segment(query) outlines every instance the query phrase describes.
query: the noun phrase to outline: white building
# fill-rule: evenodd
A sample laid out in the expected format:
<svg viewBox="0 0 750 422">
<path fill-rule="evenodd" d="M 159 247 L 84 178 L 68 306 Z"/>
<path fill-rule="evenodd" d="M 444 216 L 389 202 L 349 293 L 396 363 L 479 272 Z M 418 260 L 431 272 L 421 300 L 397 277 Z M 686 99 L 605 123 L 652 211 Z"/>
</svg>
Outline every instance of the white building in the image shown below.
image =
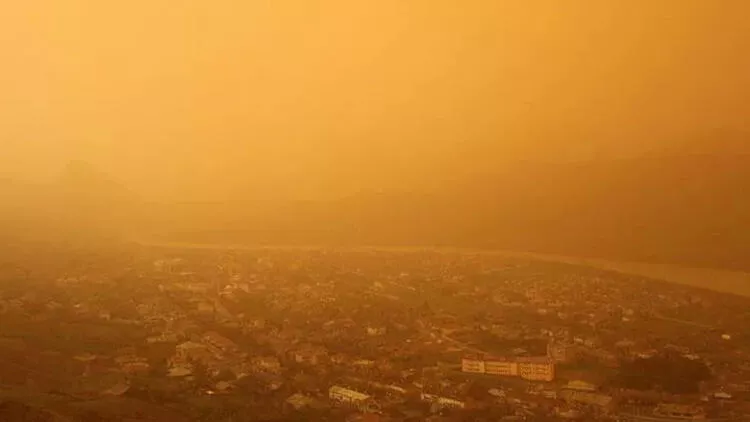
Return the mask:
<svg viewBox="0 0 750 422">
<path fill-rule="evenodd" d="M 598 390 L 597 386 L 591 383 L 581 380 L 571 380 L 562 388 L 570 390 L 583 391 L 594 392 Z"/>
<path fill-rule="evenodd" d="M 426 402 L 432 403 L 436 405 L 441 408 L 464 408 L 466 404 L 462 401 L 446 397 L 439 396 L 433 394 L 423 393 L 421 395 L 421 399 Z"/>
<path fill-rule="evenodd" d="M 332 386 L 329 390 L 329 399 L 340 402 L 353 403 L 364 402 L 370 399 L 372 396 L 354 390 L 339 386 Z"/>
<path fill-rule="evenodd" d="M 387 331 L 386 327 L 380 326 L 368 326 L 366 330 L 369 337 L 370 336 L 381 336 L 385 335 Z"/>
<path fill-rule="evenodd" d="M 329 390 L 329 399 L 334 402 L 353 407 L 365 411 L 372 412 L 376 412 L 379 410 L 377 404 L 370 395 L 340 386 L 332 386 Z"/>
<path fill-rule="evenodd" d="M 465 407 L 465 402 L 454 399 L 443 397 L 439 397 L 436 401 L 437 404 L 444 408 L 461 408 L 461 409 Z"/>
</svg>

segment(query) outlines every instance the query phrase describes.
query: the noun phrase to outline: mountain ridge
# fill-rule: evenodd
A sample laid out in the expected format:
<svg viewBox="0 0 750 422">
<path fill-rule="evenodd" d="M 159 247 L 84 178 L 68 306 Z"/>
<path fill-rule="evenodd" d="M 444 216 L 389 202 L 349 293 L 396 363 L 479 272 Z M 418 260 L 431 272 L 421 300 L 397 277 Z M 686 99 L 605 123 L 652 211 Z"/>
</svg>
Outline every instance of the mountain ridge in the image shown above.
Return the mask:
<svg viewBox="0 0 750 422">
<path fill-rule="evenodd" d="M 459 180 L 439 191 L 406 193 L 364 192 L 335 200 L 319 201 L 304 200 L 264 201 L 249 198 L 223 202 L 154 203 L 144 201 L 102 173 L 85 166 L 54 186 L 2 189 L 6 199 L 11 192 L 12 201 L 4 201 L 5 227 L 37 232 L 39 238 L 54 233 L 60 238 L 114 238 L 137 233 L 172 240 L 225 243 L 446 246 L 513 249 L 522 251 L 748 270 L 750 265 L 750 199 L 743 192 L 750 184 L 750 156 L 741 154 L 690 154 L 569 163 L 528 163 L 471 179 Z"/>
<path fill-rule="evenodd" d="M 491 176 L 461 183 L 441 193 L 388 194 L 383 193 L 355 195 L 330 202 L 294 202 L 267 204 L 261 209 L 241 210 L 237 202 L 223 210 L 222 204 L 203 205 L 204 223 L 199 218 L 181 226 L 176 220 L 174 235 L 183 239 L 268 243 L 285 243 L 456 246 L 496 248 L 597 257 L 748 269 L 745 245 L 750 244 L 750 201 L 743 197 L 742 190 L 750 179 L 747 157 L 742 155 L 687 154 L 679 156 L 529 166 L 508 176 Z M 186 215 L 200 207 L 186 206 L 178 215 Z"/>
</svg>

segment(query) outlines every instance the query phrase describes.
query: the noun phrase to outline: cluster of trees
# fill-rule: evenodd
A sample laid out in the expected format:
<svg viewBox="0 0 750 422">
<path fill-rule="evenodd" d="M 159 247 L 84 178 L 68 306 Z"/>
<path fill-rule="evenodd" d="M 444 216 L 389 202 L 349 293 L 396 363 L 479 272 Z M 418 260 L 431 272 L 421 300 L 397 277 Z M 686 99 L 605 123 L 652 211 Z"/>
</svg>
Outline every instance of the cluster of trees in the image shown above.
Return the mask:
<svg viewBox="0 0 750 422">
<path fill-rule="evenodd" d="M 21 402 L 12 400 L 0 401 L 0 420 L 7 421 L 27 421 L 52 422 L 59 420 L 55 415 L 42 409 L 38 409 Z"/>
<path fill-rule="evenodd" d="M 675 394 L 687 394 L 699 392 L 700 383 L 711 378 L 711 372 L 703 361 L 691 360 L 676 354 L 666 354 L 645 359 L 638 359 L 623 362 L 612 384 L 619 387 L 637 390 L 662 390 Z"/>
</svg>

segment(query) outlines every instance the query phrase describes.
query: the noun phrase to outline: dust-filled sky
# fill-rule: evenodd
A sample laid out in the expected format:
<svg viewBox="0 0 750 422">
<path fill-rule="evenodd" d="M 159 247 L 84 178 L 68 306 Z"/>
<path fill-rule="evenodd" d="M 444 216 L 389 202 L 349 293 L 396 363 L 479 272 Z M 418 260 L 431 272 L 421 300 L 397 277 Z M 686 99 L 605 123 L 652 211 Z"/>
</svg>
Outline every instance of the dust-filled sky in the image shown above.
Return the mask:
<svg viewBox="0 0 750 422">
<path fill-rule="evenodd" d="M 750 125 L 750 0 L 357 0 L 127 0 L 26 0 L 4 2 L 0 9 L 0 172 L 35 179 L 51 178 L 69 159 L 87 160 L 146 196 L 179 199 L 218 199 L 240 195 L 256 197 L 287 196 L 317 197 L 366 189 L 422 189 L 521 159 L 570 159 L 637 154 L 702 133 L 746 133 Z"/>
</svg>

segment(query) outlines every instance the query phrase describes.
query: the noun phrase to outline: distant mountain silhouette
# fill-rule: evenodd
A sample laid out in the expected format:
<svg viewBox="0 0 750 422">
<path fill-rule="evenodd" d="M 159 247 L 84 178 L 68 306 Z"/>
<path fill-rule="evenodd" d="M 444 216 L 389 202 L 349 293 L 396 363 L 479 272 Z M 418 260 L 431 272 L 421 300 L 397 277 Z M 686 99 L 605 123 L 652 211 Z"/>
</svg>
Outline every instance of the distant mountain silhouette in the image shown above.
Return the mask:
<svg viewBox="0 0 750 422">
<path fill-rule="evenodd" d="M 59 180 L 58 186 L 65 194 L 70 195 L 80 200 L 92 201 L 94 203 L 115 202 L 132 201 L 136 199 L 136 195 L 126 187 L 108 176 L 108 175 L 89 163 L 84 161 L 70 161 L 66 167 Z"/>
<path fill-rule="evenodd" d="M 182 204 L 171 209 L 172 221 L 170 238 L 188 241 L 278 243 L 455 246 L 504 248 L 541 252 L 655 262 L 750 269 L 750 195 L 745 193 L 750 184 L 750 160 L 744 155 L 683 154 L 679 155 L 578 163 L 530 164 L 521 169 L 466 181 L 435 194 L 404 194 L 364 193 L 332 202 L 323 202 Z"/>
<path fill-rule="evenodd" d="M 750 270 L 750 156 L 739 154 L 710 155 L 698 153 L 576 163 L 530 163 L 454 183 L 438 192 L 403 194 L 365 192 L 333 201 L 251 201 L 163 204 L 145 203 L 127 189 L 87 163 L 72 163 L 56 185 L 33 185 L 0 181 L 0 235 L 86 239 L 141 236 L 192 242 L 291 244 L 442 246 L 496 248 L 569 255 Z"/>
<path fill-rule="evenodd" d="M 134 194 L 88 163 L 78 161 L 70 163 L 56 181 L 48 184 L 28 183 L 7 179 L 0 182 L 0 236 L 40 240 L 51 239 L 64 240 L 118 236 L 124 227 L 132 227 L 134 209 L 138 210 L 138 199 Z"/>
</svg>

